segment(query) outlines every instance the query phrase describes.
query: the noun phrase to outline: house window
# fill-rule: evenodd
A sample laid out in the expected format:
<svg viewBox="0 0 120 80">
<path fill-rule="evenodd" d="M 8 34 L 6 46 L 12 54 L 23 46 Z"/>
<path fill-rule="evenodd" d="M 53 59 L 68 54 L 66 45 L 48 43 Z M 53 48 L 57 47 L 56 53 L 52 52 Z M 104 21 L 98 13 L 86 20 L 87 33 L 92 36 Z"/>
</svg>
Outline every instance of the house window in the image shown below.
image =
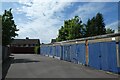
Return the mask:
<svg viewBox="0 0 120 80">
<path fill-rule="evenodd" d="M 35 46 L 35 44 L 32 45 Z"/>
</svg>

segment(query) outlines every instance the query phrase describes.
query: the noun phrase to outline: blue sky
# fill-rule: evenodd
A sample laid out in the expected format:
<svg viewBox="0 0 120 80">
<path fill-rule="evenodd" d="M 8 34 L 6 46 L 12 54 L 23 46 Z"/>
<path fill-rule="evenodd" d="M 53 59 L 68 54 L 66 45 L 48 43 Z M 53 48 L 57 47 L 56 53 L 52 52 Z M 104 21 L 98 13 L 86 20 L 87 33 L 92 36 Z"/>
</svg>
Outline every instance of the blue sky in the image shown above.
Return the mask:
<svg viewBox="0 0 120 80">
<path fill-rule="evenodd" d="M 118 3 L 116 2 L 58 2 L 54 1 L 48 2 L 43 2 L 36 0 L 21 0 L 17 2 L 2 2 L 2 10 L 0 13 L 0 14 L 4 14 L 3 13 L 5 9 L 7 10 L 10 8 L 12 8 L 12 11 L 17 27 L 21 30 L 17 32 L 19 35 L 19 36 L 15 38 L 23 38 L 27 37 L 32 38 L 39 38 L 41 42 L 45 43 L 49 43 L 50 42 L 52 38 L 56 38 L 58 34 L 58 31 L 63 24 L 64 20 L 70 19 L 74 17 L 76 15 L 78 15 L 81 19 L 83 23 L 86 23 L 86 21 L 94 16 L 99 12 L 103 14 L 105 25 L 106 23 L 106 28 L 111 28 L 117 31 L 118 15 Z"/>
</svg>

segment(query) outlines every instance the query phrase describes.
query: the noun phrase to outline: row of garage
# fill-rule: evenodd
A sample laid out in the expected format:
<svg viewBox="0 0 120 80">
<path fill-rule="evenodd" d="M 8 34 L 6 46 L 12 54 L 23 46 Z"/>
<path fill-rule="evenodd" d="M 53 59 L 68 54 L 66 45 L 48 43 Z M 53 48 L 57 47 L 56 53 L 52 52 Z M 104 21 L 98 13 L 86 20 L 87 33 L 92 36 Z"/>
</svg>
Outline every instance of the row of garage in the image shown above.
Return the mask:
<svg viewBox="0 0 120 80">
<path fill-rule="evenodd" d="M 60 59 L 61 60 L 63 60 L 68 61 L 73 63 L 86 65 L 99 70 L 103 70 L 112 72 L 116 73 L 120 73 L 120 46 L 119 48 L 120 44 L 120 40 L 119 42 L 118 37 L 110 37 L 108 38 L 101 38 L 96 39 L 92 38 L 93 39 L 89 38 L 83 39 L 70 41 L 62 42 L 58 42 L 51 44 L 47 44 L 41 45 L 40 52 L 41 55 L 47 56 Z"/>
</svg>

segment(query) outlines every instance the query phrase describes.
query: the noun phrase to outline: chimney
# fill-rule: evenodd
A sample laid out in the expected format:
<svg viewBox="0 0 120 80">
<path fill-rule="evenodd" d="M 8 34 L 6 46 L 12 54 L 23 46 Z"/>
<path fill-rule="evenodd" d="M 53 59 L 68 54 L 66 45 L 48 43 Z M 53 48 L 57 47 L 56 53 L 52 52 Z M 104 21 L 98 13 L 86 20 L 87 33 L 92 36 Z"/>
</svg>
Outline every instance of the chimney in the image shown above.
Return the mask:
<svg viewBox="0 0 120 80">
<path fill-rule="evenodd" d="M 26 39 L 29 39 L 29 37 L 26 37 Z"/>
</svg>

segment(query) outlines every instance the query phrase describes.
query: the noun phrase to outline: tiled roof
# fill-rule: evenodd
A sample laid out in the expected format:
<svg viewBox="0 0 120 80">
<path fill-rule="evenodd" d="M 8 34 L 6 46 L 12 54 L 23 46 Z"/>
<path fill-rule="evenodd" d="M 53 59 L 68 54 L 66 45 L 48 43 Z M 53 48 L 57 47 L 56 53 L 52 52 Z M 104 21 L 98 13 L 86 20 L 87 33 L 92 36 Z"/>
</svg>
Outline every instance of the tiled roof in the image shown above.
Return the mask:
<svg viewBox="0 0 120 80">
<path fill-rule="evenodd" d="M 39 39 L 14 39 L 11 44 L 40 44 Z"/>
</svg>

